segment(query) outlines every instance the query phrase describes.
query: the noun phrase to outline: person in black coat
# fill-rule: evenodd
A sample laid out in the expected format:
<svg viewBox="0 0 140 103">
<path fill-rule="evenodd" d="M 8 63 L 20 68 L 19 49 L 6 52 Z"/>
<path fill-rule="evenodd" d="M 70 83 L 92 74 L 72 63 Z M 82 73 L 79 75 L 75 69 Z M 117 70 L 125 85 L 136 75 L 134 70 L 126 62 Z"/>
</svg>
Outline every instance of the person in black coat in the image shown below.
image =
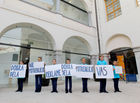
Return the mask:
<svg viewBox="0 0 140 103">
<path fill-rule="evenodd" d="M 35 75 L 35 92 L 37 93 L 41 92 L 42 84 L 42 75 L 40 73 L 39 75 Z M 38 57 L 38 62 L 42 62 L 42 57 Z"/>
<path fill-rule="evenodd" d="M 24 78 L 19 78 L 17 79 L 18 83 L 18 90 L 17 88 L 16 92 L 22 92 L 23 90 L 23 84 Z M 24 65 L 24 62 L 22 61 L 21 60 L 19 64 L 21 65 Z"/>
<path fill-rule="evenodd" d="M 52 89 L 51 93 L 58 93 L 57 88 L 57 82 L 58 78 L 51 78 L 52 84 Z M 57 64 L 56 63 L 56 59 L 53 59 L 52 62 L 53 65 Z"/>
<path fill-rule="evenodd" d="M 88 88 L 88 78 L 82 78 L 82 86 L 83 88 L 82 93 L 89 93 Z M 82 58 L 82 65 L 88 65 L 86 63 L 86 59 L 84 58 Z"/>
<path fill-rule="evenodd" d="M 68 93 L 68 92 L 72 93 L 72 76 L 67 76 L 65 77 L 65 93 Z M 66 64 L 70 64 L 71 63 L 71 60 L 69 59 L 66 60 Z M 69 86 L 69 89 L 68 89 L 68 86 Z M 70 84 L 68 85 L 68 84 Z"/>
</svg>

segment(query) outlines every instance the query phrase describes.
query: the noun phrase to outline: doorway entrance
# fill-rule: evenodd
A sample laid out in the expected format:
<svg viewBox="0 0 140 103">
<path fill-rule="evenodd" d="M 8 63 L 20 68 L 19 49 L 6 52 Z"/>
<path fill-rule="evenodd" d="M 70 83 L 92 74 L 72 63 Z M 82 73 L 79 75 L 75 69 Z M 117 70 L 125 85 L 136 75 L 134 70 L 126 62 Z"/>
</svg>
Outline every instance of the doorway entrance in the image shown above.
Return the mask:
<svg viewBox="0 0 140 103">
<path fill-rule="evenodd" d="M 136 76 L 138 73 L 136 63 L 135 56 L 133 50 L 134 49 L 128 48 L 119 48 L 121 49 L 117 49 L 110 52 L 110 58 L 111 56 L 110 61 L 111 64 L 113 60 L 117 60 L 118 61 L 118 65 L 121 66 L 122 66 L 123 70 L 123 74 L 119 76 L 122 78 L 120 78 L 121 80 L 130 81 L 137 81 Z"/>
</svg>

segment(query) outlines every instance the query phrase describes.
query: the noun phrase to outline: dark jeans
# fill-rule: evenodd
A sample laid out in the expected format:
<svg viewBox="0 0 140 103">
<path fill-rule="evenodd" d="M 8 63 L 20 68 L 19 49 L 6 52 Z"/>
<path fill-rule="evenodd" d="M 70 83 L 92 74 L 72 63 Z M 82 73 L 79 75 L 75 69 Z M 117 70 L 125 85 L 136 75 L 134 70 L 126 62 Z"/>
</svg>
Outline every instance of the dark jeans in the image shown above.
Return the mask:
<svg viewBox="0 0 140 103">
<path fill-rule="evenodd" d="M 23 82 L 24 78 L 18 78 L 18 91 L 21 91 L 22 93 L 23 89 Z"/>
<path fill-rule="evenodd" d="M 41 86 L 42 82 L 42 75 L 35 75 L 35 92 L 41 92 L 41 90 L 42 84 Z"/>
<path fill-rule="evenodd" d="M 52 92 L 57 92 L 57 79 L 59 78 L 51 78 L 52 82 Z"/>
<path fill-rule="evenodd" d="M 72 90 L 72 77 L 70 76 L 66 76 L 65 79 L 65 91 L 68 92 L 68 91 L 71 92 Z M 68 87 L 68 83 L 69 85 L 69 90 Z"/>
<path fill-rule="evenodd" d="M 119 85 L 118 87 L 119 83 L 119 78 L 115 78 L 114 80 L 113 78 L 114 84 L 114 89 L 115 91 L 119 91 Z"/>
<path fill-rule="evenodd" d="M 87 81 L 88 83 L 88 78 L 82 78 L 83 91 L 84 92 L 88 92 Z"/>
<path fill-rule="evenodd" d="M 106 90 L 106 79 L 100 79 L 100 92 L 105 92 Z"/>
</svg>

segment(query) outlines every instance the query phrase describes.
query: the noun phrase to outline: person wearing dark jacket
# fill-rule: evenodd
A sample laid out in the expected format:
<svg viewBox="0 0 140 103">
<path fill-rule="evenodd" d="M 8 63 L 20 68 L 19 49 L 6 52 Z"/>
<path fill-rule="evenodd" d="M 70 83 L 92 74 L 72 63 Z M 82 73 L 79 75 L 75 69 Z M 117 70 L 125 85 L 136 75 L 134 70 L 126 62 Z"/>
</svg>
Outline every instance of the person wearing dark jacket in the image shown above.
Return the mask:
<svg viewBox="0 0 140 103">
<path fill-rule="evenodd" d="M 65 93 L 68 93 L 68 92 L 72 93 L 72 76 L 67 76 L 65 77 Z M 71 62 L 70 59 L 68 59 L 66 60 L 66 64 L 70 64 Z M 68 89 L 68 86 L 69 86 L 69 89 Z M 68 84 L 70 84 L 68 85 Z"/>
<path fill-rule="evenodd" d="M 57 88 L 57 82 L 58 78 L 51 78 L 52 84 L 52 89 L 51 93 L 58 93 Z M 56 59 L 53 59 L 52 62 L 53 65 L 56 65 Z"/>
<path fill-rule="evenodd" d="M 24 78 L 19 78 L 17 79 L 18 81 L 18 90 L 17 88 L 16 92 L 22 92 L 23 90 L 23 84 Z M 24 62 L 22 61 L 21 60 L 19 64 L 21 65 L 24 65 Z"/>
</svg>

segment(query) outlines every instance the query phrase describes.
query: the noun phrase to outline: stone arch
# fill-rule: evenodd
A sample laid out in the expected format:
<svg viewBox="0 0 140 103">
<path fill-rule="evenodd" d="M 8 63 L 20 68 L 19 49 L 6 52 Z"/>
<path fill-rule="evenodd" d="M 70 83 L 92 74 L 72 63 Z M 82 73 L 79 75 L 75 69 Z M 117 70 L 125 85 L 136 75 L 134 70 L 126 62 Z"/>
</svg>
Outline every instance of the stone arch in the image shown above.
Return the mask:
<svg viewBox="0 0 140 103">
<path fill-rule="evenodd" d="M 108 39 L 106 45 L 106 49 L 107 53 L 108 53 L 113 50 L 116 49 L 123 48 L 124 47 L 128 48 L 126 47 L 131 48 L 132 47 L 132 43 L 130 38 L 127 36 L 123 34 L 117 34 L 115 35 L 114 35 Z"/>
<path fill-rule="evenodd" d="M 84 38 L 79 36 L 72 36 L 68 38 L 64 41 L 64 44 L 63 44 L 63 51 L 65 49 L 66 45 L 67 45 L 67 48 L 68 46 L 74 46 L 72 44 L 75 44 L 76 45 L 76 43 L 78 43 L 80 41 L 81 43 L 85 44 L 86 47 L 87 47 L 88 51 L 90 51 L 91 50 L 90 44 L 88 43 L 88 41 Z M 77 44 L 77 48 L 79 44 Z M 78 41 L 78 40 L 80 40 Z M 68 45 L 67 44 L 68 43 Z"/>
<path fill-rule="evenodd" d="M 0 33 L 0 38 L 7 32 L 13 29 L 18 28 L 23 28 L 21 27 L 26 28 L 31 28 L 38 31 L 39 32 L 43 33 L 43 35 L 44 33 L 46 37 L 46 34 L 51 41 L 52 41 L 53 45 L 53 49 L 57 48 L 56 47 L 55 40 L 51 34 L 51 33 L 47 31 L 47 30 L 42 27 L 32 23 L 22 22 L 18 23 L 15 23 L 8 26 L 3 29 Z"/>
</svg>

